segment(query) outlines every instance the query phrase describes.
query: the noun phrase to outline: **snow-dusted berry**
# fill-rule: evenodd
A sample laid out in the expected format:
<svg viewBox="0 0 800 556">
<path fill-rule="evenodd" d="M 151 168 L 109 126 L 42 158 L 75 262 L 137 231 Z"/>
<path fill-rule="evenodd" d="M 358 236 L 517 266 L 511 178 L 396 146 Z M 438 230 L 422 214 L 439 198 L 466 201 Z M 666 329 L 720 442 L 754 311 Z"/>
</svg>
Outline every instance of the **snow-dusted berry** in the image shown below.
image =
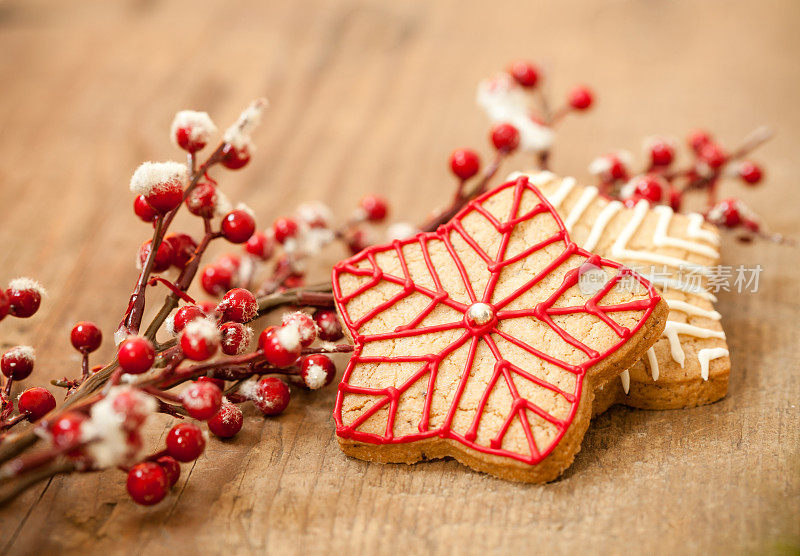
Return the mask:
<svg viewBox="0 0 800 556">
<path fill-rule="evenodd" d="M 568 102 L 571 107 L 576 110 L 585 110 L 592 106 L 593 100 L 593 93 L 587 86 L 576 86 L 568 93 Z"/>
<path fill-rule="evenodd" d="M 246 252 L 261 260 L 268 260 L 272 255 L 274 250 L 274 246 L 272 237 L 262 232 L 256 232 L 246 241 L 244 248 Z"/>
<path fill-rule="evenodd" d="M 206 265 L 202 271 L 200 279 L 203 290 L 209 294 L 215 296 L 219 295 L 232 288 L 234 273 L 228 268 L 216 264 Z"/>
<path fill-rule="evenodd" d="M 162 272 L 166 270 L 172 265 L 174 253 L 171 243 L 164 241 L 160 242 L 153 261 L 152 270 L 156 272 Z M 137 263 L 137 268 L 142 269 L 145 267 L 147 260 L 150 255 L 152 247 L 152 239 L 143 243 L 139 249 Z"/>
<path fill-rule="evenodd" d="M 102 332 L 95 323 L 87 321 L 80 321 L 74 325 L 71 331 L 70 337 L 73 347 L 80 352 L 86 354 L 90 353 L 98 349 L 102 342 Z"/>
<path fill-rule="evenodd" d="M 133 374 L 140 374 L 149 370 L 152 366 L 155 359 L 155 350 L 153 344 L 146 338 L 139 336 L 131 336 L 121 342 L 118 349 L 118 359 L 119 365 L 126 373 Z"/>
<path fill-rule="evenodd" d="M 346 240 L 348 249 L 352 254 L 356 254 L 367 248 L 372 243 L 371 236 L 368 231 L 362 228 L 358 228 L 351 231 L 347 236 Z"/>
<path fill-rule="evenodd" d="M 184 355 L 189 359 L 197 361 L 203 361 L 208 359 L 214 355 L 219 347 L 220 335 L 218 328 L 210 321 L 206 319 L 195 319 L 187 323 L 180 335 L 180 346 Z"/>
<path fill-rule="evenodd" d="M 185 201 L 185 204 L 190 213 L 203 218 L 211 218 L 215 216 L 218 200 L 218 193 L 216 188 L 213 184 L 206 182 L 201 182 L 194 187 L 189 193 Z"/>
<path fill-rule="evenodd" d="M 300 338 L 301 347 L 308 347 L 314 342 L 317 336 L 317 326 L 312 317 L 307 313 L 300 311 L 285 313 L 282 317 L 282 324 L 285 326 L 293 326 L 297 328 Z"/>
<path fill-rule="evenodd" d="M 236 288 L 226 292 L 216 309 L 222 314 L 221 321 L 246 322 L 251 320 L 258 314 L 258 303 L 255 297 L 249 290 L 242 288 Z"/>
<path fill-rule="evenodd" d="M 182 202 L 184 186 L 188 177 L 188 169 L 183 163 L 171 162 L 145 162 L 138 167 L 131 179 L 130 188 L 136 195 L 143 195 L 152 208 L 161 213 L 165 213 L 177 207 Z"/>
<path fill-rule="evenodd" d="M 243 146 L 238 148 L 227 143 L 223 148 L 221 162 L 226 168 L 234 170 L 242 168 L 249 162 L 251 157 L 250 152 L 250 146 Z"/>
<path fill-rule="evenodd" d="M 281 217 L 276 220 L 273 225 L 273 233 L 275 240 L 282 244 L 286 243 L 287 240 L 296 236 L 299 230 L 299 227 L 296 221 L 287 217 Z"/>
<path fill-rule="evenodd" d="M 343 331 L 340 323 L 335 311 L 324 309 L 319 309 L 314 313 L 313 317 L 318 329 L 318 333 L 321 340 L 330 342 L 337 341 L 343 337 Z"/>
<path fill-rule="evenodd" d="M 281 380 L 275 377 L 264 377 L 256 384 L 253 400 L 254 405 L 265 415 L 270 416 L 274 416 L 283 412 L 289 404 L 291 395 L 288 385 Z"/>
<path fill-rule="evenodd" d="M 536 86 L 539 78 L 539 70 L 530 62 L 522 60 L 518 60 L 511 63 L 508 70 L 509 74 L 513 77 L 516 82 L 523 87 L 532 88 Z"/>
<path fill-rule="evenodd" d="M 172 251 L 171 264 L 175 266 L 178 270 L 183 270 L 194 257 L 198 245 L 192 237 L 184 233 L 177 233 L 167 235 L 162 242 L 171 245 Z"/>
<path fill-rule="evenodd" d="M 40 387 L 33 387 L 25 390 L 18 398 L 18 408 L 19 412 L 28 415 L 29 420 L 34 421 L 39 419 L 54 409 L 56 405 L 56 401 L 53 395 L 47 389 Z"/>
<path fill-rule="evenodd" d="M 246 242 L 253 235 L 256 225 L 255 220 L 251 211 L 245 208 L 238 208 L 224 215 L 221 224 L 221 230 L 224 237 L 232 243 L 238 244 Z"/>
<path fill-rule="evenodd" d="M 500 123 L 494 125 L 490 131 L 490 138 L 492 143 L 497 150 L 508 153 L 512 152 L 519 146 L 520 140 L 520 134 L 516 127 L 508 123 Z"/>
<path fill-rule="evenodd" d="M 166 448 L 169 455 L 178 461 L 186 463 L 197 459 L 202 453 L 205 447 L 206 442 L 205 437 L 201 429 L 196 424 L 185 422 L 174 425 L 169 432 L 166 439 Z"/>
<path fill-rule="evenodd" d="M 363 213 L 366 220 L 373 222 L 380 222 L 384 220 L 388 213 L 388 206 L 386 200 L 376 195 L 367 195 L 362 198 L 359 203 L 359 208 Z"/>
<path fill-rule="evenodd" d="M 184 407 L 191 417 L 198 420 L 207 420 L 214 416 L 219 410 L 222 402 L 222 391 L 214 384 L 207 381 L 196 381 L 189 385 L 180 396 Z"/>
<path fill-rule="evenodd" d="M 194 153 L 200 150 L 206 146 L 212 134 L 216 133 L 216 127 L 207 113 L 187 110 L 177 112 L 173 120 L 170 131 L 171 137 L 175 144 L 187 152 Z"/>
<path fill-rule="evenodd" d="M 619 152 L 609 153 L 596 158 L 591 162 L 588 168 L 590 173 L 599 177 L 605 182 L 610 182 L 618 180 L 628 180 L 628 167 L 631 165 L 632 157 L 630 153 L 626 151 L 617 151 Z"/>
<path fill-rule="evenodd" d="M 201 308 L 195 305 L 186 305 L 179 308 L 168 323 L 170 330 L 173 334 L 178 334 L 183 331 L 183 330 L 188 323 L 196 319 L 205 318 L 206 314 Z"/>
<path fill-rule="evenodd" d="M 712 137 L 708 131 L 703 130 L 699 129 L 700 130 L 695 130 L 690 133 L 687 139 L 687 141 L 691 148 L 697 153 L 706 145 L 712 142 Z"/>
<path fill-rule="evenodd" d="M 712 169 L 719 169 L 727 160 L 727 155 L 721 147 L 715 143 L 709 142 L 701 147 L 698 153 L 699 157 Z"/>
<path fill-rule="evenodd" d="M 330 358 L 323 354 L 313 354 L 305 357 L 301 360 L 300 369 L 300 377 L 304 385 L 310 389 L 318 389 L 328 385 L 333 381 L 336 373 L 335 366 Z"/>
<path fill-rule="evenodd" d="M 754 185 L 760 182 L 763 176 L 763 173 L 761 167 L 752 161 L 742 161 L 738 168 L 738 174 L 744 182 L 750 185 Z"/>
<path fill-rule="evenodd" d="M 28 318 L 37 312 L 40 306 L 42 298 L 46 293 L 43 287 L 37 282 L 29 278 L 18 278 L 9 282 L 9 285 L 5 292 L 8 299 L 10 313 L 16 317 L 21 318 Z"/>
<path fill-rule="evenodd" d="M 638 199 L 645 199 L 652 203 L 658 203 L 662 200 L 664 193 L 668 186 L 665 180 L 656 174 L 646 174 L 635 177 L 627 184 L 622 188 L 621 194 L 625 198 L 635 197 Z"/>
<path fill-rule="evenodd" d="M 10 379 L 18 381 L 23 380 L 29 376 L 33 371 L 35 359 L 35 353 L 33 347 L 20 345 L 12 348 L 5 352 L 0 359 L 0 369 L 3 375 Z"/>
<path fill-rule="evenodd" d="M 92 421 L 101 421 L 105 424 L 114 423 L 118 424 L 121 429 L 127 431 L 134 431 L 139 429 L 149 417 L 157 411 L 157 403 L 153 397 L 135 388 L 127 386 L 118 386 L 111 389 L 106 397 L 96 403 L 92 407 Z"/>
<path fill-rule="evenodd" d="M 296 326 L 282 326 L 278 327 L 270 326 L 265 329 L 261 334 L 259 338 L 259 348 L 263 353 L 268 362 L 273 365 L 280 368 L 290 366 L 295 363 L 300 354 L 301 350 L 300 334 Z"/>
<path fill-rule="evenodd" d="M 645 140 L 645 149 L 649 157 L 652 166 L 663 167 L 668 166 L 673 162 L 675 154 L 675 148 L 672 141 L 662 138 L 655 137 Z"/>
<path fill-rule="evenodd" d="M 220 409 L 207 423 L 210 431 L 219 438 L 231 438 L 237 434 L 241 429 L 243 425 L 243 414 L 240 408 L 225 399 L 223 399 Z"/>
<path fill-rule="evenodd" d="M 126 484 L 126 488 L 133 501 L 138 504 L 147 506 L 156 504 L 164 499 L 169 489 L 169 481 L 165 470 L 162 466 L 155 462 L 142 462 L 133 466 L 128 473 Z"/>
<path fill-rule="evenodd" d="M 449 161 L 451 170 L 456 176 L 462 180 L 466 180 L 474 176 L 479 171 L 480 165 L 480 159 L 476 152 L 470 149 L 461 148 L 455 150 L 451 153 Z"/>
<path fill-rule="evenodd" d="M 156 463 L 162 467 L 166 474 L 168 485 L 171 488 L 176 484 L 180 476 L 181 470 L 180 465 L 176 459 L 170 456 L 162 456 L 156 459 Z"/>
<path fill-rule="evenodd" d="M 220 326 L 221 342 L 221 350 L 227 355 L 238 355 L 244 353 L 248 347 L 253 335 L 252 329 L 238 322 L 227 322 Z"/>
<path fill-rule="evenodd" d="M 331 209 L 323 203 L 316 202 L 314 203 L 306 203 L 302 204 L 297 208 L 295 213 L 298 220 L 305 223 L 310 229 L 322 229 L 330 227 L 333 217 Z"/>
<path fill-rule="evenodd" d="M 734 228 L 743 223 L 743 206 L 738 199 L 729 198 L 721 201 L 712 207 L 707 214 L 707 219 L 713 224 L 730 228 Z"/>
<path fill-rule="evenodd" d="M 53 444 L 56 448 L 63 449 L 73 447 L 79 444 L 83 441 L 81 429 L 83 424 L 88 418 L 83 414 L 73 411 L 69 411 L 64 413 L 51 422 L 48 430 Z"/>
<path fill-rule="evenodd" d="M 154 209 L 147 201 L 144 195 L 139 195 L 135 197 L 133 206 L 136 216 L 146 223 L 154 222 L 158 216 L 159 212 Z"/>
</svg>

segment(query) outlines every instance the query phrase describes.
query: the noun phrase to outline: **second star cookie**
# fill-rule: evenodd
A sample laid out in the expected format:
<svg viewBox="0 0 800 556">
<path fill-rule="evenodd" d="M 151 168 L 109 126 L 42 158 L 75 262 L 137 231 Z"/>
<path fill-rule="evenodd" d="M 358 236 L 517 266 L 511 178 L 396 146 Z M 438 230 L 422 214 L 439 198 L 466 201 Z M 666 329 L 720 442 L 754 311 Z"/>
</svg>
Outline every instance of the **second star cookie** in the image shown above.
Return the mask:
<svg viewBox="0 0 800 556">
<path fill-rule="evenodd" d="M 370 461 L 412 463 L 425 459 L 452 457 L 477 470 L 512 480 L 542 482 L 554 479 L 571 464 L 591 418 L 595 388 L 612 380 L 642 356 L 662 333 L 669 308 L 647 281 L 628 269 L 582 249 L 570 239 L 564 225 L 543 195 L 524 178 L 504 184 L 474 200 L 447 224 L 432 233 L 368 249 L 334 267 L 333 284 L 337 308 L 356 349 L 339 387 L 334 415 L 340 446 L 346 454 Z"/>
</svg>

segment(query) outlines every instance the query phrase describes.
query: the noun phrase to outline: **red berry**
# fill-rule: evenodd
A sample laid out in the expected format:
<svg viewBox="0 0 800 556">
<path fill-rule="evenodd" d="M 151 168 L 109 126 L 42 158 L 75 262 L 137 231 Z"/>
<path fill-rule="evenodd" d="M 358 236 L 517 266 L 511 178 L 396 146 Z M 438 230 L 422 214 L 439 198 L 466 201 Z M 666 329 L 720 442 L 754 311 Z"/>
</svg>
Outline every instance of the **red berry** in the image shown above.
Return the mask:
<svg viewBox="0 0 800 556">
<path fill-rule="evenodd" d="M 4 290 L 0 290 L 0 320 L 4 319 L 9 313 L 11 308 L 9 297 Z"/>
<path fill-rule="evenodd" d="M 237 148 L 230 144 L 226 144 L 223 149 L 221 163 L 226 167 L 233 170 L 240 169 L 248 163 L 250 159 L 250 154 L 247 147 Z"/>
<path fill-rule="evenodd" d="M 39 419 L 54 409 L 56 405 L 56 401 L 53 395 L 47 389 L 40 387 L 33 387 L 24 391 L 20 396 L 18 400 L 18 408 L 21 413 L 28 414 L 29 420 L 34 421 Z"/>
<path fill-rule="evenodd" d="M 221 321 L 230 321 L 243 323 L 252 320 L 258 313 L 258 304 L 256 298 L 249 290 L 242 288 L 235 288 L 226 293 L 217 307 L 222 316 Z"/>
<path fill-rule="evenodd" d="M 306 313 L 299 311 L 289 313 L 285 313 L 282 317 L 282 324 L 285 326 L 293 326 L 297 328 L 300 336 L 300 342 L 302 347 L 307 347 L 313 343 L 317 336 L 317 326 L 312 317 Z"/>
<path fill-rule="evenodd" d="M 283 326 L 279 327 L 271 326 L 265 329 L 261 334 L 258 341 L 260 349 L 269 363 L 277 367 L 287 367 L 292 365 L 296 361 L 300 354 L 301 350 L 300 335 L 296 327 L 290 326 Z"/>
<path fill-rule="evenodd" d="M 505 152 L 512 152 L 519 146 L 520 136 L 517 128 L 510 124 L 507 123 L 495 124 L 491 129 L 490 134 L 492 143 L 497 150 Z"/>
<path fill-rule="evenodd" d="M 455 149 L 450 156 L 450 166 L 451 170 L 456 176 L 462 180 L 466 180 L 474 176 L 479 171 L 480 165 L 480 160 L 477 154 L 472 149 Z"/>
<path fill-rule="evenodd" d="M 118 350 L 118 359 L 119 365 L 126 373 L 133 374 L 140 374 L 146 372 L 151 368 L 155 358 L 155 350 L 152 343 L 146 338 L 139 336 L 131 336 L 122 341 Z"/>
<path fill-rule="evenodd" d="M 635 177 L 632 182 L 633 188 L 633 195 L 637 197 L 646 199 L 652 203 L 659 203 L 663 196 L 664 190 L 666 185 L 660 177 L 652 174 L 643 175 Z"/>
<path fill-rule="evenodd" d="M 283 286 L 288 289 L 297 288 L 303 286 L 304 282 L 304 278 L 303 274 L 293 273 L 284 280 Z"/>
<path fill-rule="evenodd" d="M 34 366 L 35 356 L 33 348 L 26 346 L 17 346 L 5 352 L 0 359 L 0 370 L 2 370 L 2 374 L 8 378 L 19 381 L 25 379 L 32 373 Z"/>
<path fill-rule="evenodd" d="M 126 485 L 127 490 L 133 501 L 138 504 L 147 506 L 156 504 L 165 498 L 169 488 L 169 481 L 165 468 L 155 462 L 142 462 L 132 467 L 128 474 Z"/>
<path fill-rule="evenodd" d="M 40 306 L 42 297 L 43 290 L 39 284 L 32 280 L 25 278 L 20 278 L 11 281 L 8 288 L 5 292 L 8 299 L 10 313 L 16 317 L 21 318 L 28 318 L 37 312 Z"/>
<path fill-rule="evenodd" d="M 199 318 L 205 318 L 206 314 L 198 306 L 192 305 L 187 305 L 178 309 L 172 319 L 172 331 L 177 334 L 183 331 L 183 330 L 188 323 Z"/>
<path fill-rule="evenodd" d="M 202 301 L 197 303 L 197 305 L 205 315 L 213 315 L 216 310 L 216 303 L 212 301 Z"/>
<path fill-rule="evenodd" d="M 139 195 L 134 200 L 134 212 L 143 222 L 151 222 L 155 221 L 159 213 L 148 203 L 144 195 Z"/>
<path fill-rule="evenodd" d="M 372 222 L 379 222 L 384 220 L 388 213 L 388 207 L 385 199 L 375 195 L 367 195 L 360 200 L 359 206 L 364 212 L 366 219 Z"/>
<path fill-rule="evenodd" d="M 162 456 L 155 460 L 164 470 L 166 475 L 168 487 L 171 488 L 176 484 L 180 476 L 181 470 L 180 465 L 177 460 L 169 456 Z"/>
<path fill-rule="evenodd" d="M 203 361 L 208 359 L 215 354 L 219 346 L 220 334 L 216 326 L 211 322 L 205 319 L 196 319 L 189 322 L 181 332 L 179 341 L 182 353 L 189 359 L 196 361 Z"/>
<path fill-rule="evenodd" d="M 739 206 L 739 201 L 731 198 L 723 200 L 710 209 L 707 216 L 709 221 L 717 225 L 734 228 L 742 224 L 743 218 Z"/>
<path fill-rule="evenodd" d="M 368 247 L 371 243 L 370 235 L 364 229 L 354 229 L 347 236 L 347 244 L 348 248 L 352 254 L 358 253 Z"/>
<path fill-rule="evenodd" d="M 720 146 L 714 143 L 708 143 L 701 147 L 699 154 L 700 158 L 713 169 L 719 169 L 727 160 L 727 156 Z"/>
<path fill-rule="evenodd" d="M 675 212 L 679 212 L 681 207 L 682 201 L 682 196 L 681 192 L 676 189 L 670 189 L 669 194 L 669 205 Z"/>
<path fill-rule="evenodd" d="M 67 411 L 50 423 L 49 430 L 53 444 L 56 448 L 63 449 L 73 447 L 81 443 L 82 437 L 81 431 L 82 425 L 87 419 L 86 415 L 73 411 Z"/>
<path fill-rule="evenodd" d="M 224 392 L 225 388 L 225 380 L 211 377 L 207 376 L 201 376 L 196 379 L 196 382 L 206 382 L 214 385 L 221 390 L 220 391 Z"/>
<path fill-rule="evenodd" d="M 266 234 L 261 232 L 255 232 L 245 244 L 244 248 L 246 252 L 262 260 L 267 260 L 271 257 L 274 250 L 274 247 L 272 238 Z"/>
<path fill-rule="evenodd" d="M 228 290 L 232 287 L 233 277 L 233 272 L 228 268 L 218 265 L 208 265 L 203 270 L 201 274 L 201 286 L 208 294 L 216 296 Z"/>
<path fill-rule="evenodd" d="M 253 403 L 264 415 L 273 416 L 280 414 L 285 410 L 290 401 L 290 391 L 288 385 L 281 380 L 275 377 L 264 377 L 257 383 Z"/>
<path fill-rule="evenodd" d="M 171 247 L 173 252 L 171 263 L 180 270 L 186 267 L 194 256 L 198 245 L 192 237 L 187 234 L 181 233 L 167 235 L 164 239 L 164 243 L 168 243 Z"/>
<path fill-rule="evenodd" d="M 224 237 L 229 241 L 237 244 L 246 242 L 254 233 L 256 224 L 253 215 L 247 210 L 237 209 L 230 212 L 223 217 L 221 224 L 221 230 Z"/>
<path fill-rule="evenodd" d="M 152 271 L 161 272 L 166 270 L 172 265 L 174 252 L 171 244 L 167 241 L 163 241 L 159 244 L 152 267 Z M 144 268 L 151 251 L 152 240 L 148 240 L 140 247 L 138 256 L 139 268 Z"/>
<path fill-rule="evenodd" d="M 198 458 L 204 450 L 206 441 L 202 431 L 198 426 L 192 423 L 185 422 L 174 425 L 169 432 L 166 439 L 166 448 L 169 455 L 180 462 L 189 462 Z"/>
<path fill-rule="evenodd" d="M 300 377 L 304 385 L 310 389 L 317 389 L 329 385 L 334 379 L 336 372 L 335 365 L 329 357 L 323 354 L 313 354 L 303 358 L 300 367 Z"/>
<path fill-rule="evenodd" d="M 128 431 L 136 431 L 143 425 L 147 418 L 153 410 L 153 400 L 148 395 L 137 389 L 125 387 L 118 387 L 114 392 L 113 398 L 111 398 L 111 408 L 116 415 L 120 418 L 122 428 Z"/>
<path fill-rule="evenodd" d="M 652 166 L 667 166 L 671 164 L 674 159 L 674 149 L 669 142 L 662 140 L 654 140 L 649 146 L 649 150 Z"/>
<path fill-rule="evenodd" d="M 691 148 L 697 153 L 707 144 L 711 143 L 712 139 L 711 135 L 707 131 L 703 130 L 695 130 L 689 134 L 687 141 Z"/>
<path fill-rule="evenodd" d="M 196 185 L 190 192 L 185 201 L 186 206 L 190 213 L 203 218 L 212 218 L 215 214 L 218 197 L 216 187 L 212 184 L 207 182 L 203 182 Z"/>
<path fill-rule="evenodd" d="M 612 180 L 620 180 L 627 179 L 628 173 L 624 163 L 616 156 L 611 155 L 610 164 L 608 170 L 608 174 Z"/>
<path fill-rule="evenodd" d="M 230 438 L 236 435 L 241 429 L 243 425 L 243 414 L 240 408 L 224 399 L 218 412 L 207 422 L 209 430 L 218 437 L 223 438 Z"/>
<path fill-rule="evenodd" d="M 509 68 L 508 73 L 522 86 L 528 88 L 535 87 L 539 78 L 539 70 L 530 62 L 519 60 L 512 63 Z"/>
<path fill-rule="evenodd" d="M 161 188 L 159 188 L 150 193 L 145 195 L 146 202 L 156 211 L 162 213 L 167 213 L 180 205 L 183 200 L 183 188 L 181 183 L 177 181 L 167 183 Z"/>
<path fill-rule="evenodd" d="M 175 130 L 175 139 L 179 147 L 191 153 L 194 153 L 202 149 L 206 146 L 206 141 L 193 137 L 193 135 L 191 127 L 181 127 Z"/>
<path fill-rule="evenodd" d="M 750 161 L 743 161 L 739 166 L 738 171 L 740 176 L 744 182 L 751 185 L 755 185 L 761 181 L 763 174 L 760 166 Z"/>
<path fill-rule="evenodd" d="M 313 316 L 314 320 L 318 327 L 319 331 L 318 333 L 321 340 L 331 342 L 337 341 L 343 337 L 343 331 L 337 315 L 334 311 L 324 309 L 320 309 L 315 312 Z"/>
<path fill-rule="evenodd" d="M 229 269 L 232 273 L 234 275 L 238 274 L 242 264 L 242 258 L 237 254 L 232 253 L 224 254 L 217 259 L 216 264 L 222 267 Z"/>
<path fill-rule="evenodd" d="M 580 110 L 586 110 L 593 104 L 593 93 L 588 87 L 582 86 L 576 86 L 569 92 L 568 99 L 569 104 L 573 109 Z"/>
<path fill-rule="evenodd" d="M 236 322 L 228 322 L 220 326 L 221 340 L 221 347 L 223 352 L 227 355 L 238 355 L 244 353 L 247 349 L 252 336 L 252 330 L 240 323 Z"/>
<path fill-rule="evenodd" d="M 197 381 L 188 386 L 181 396 L 181 400 L 185 408 L 191 417 L 198 420 L 207 420 L 214 416 L 219 410 L 222 402 L 222 391 L 214 384 L 207 381 Z"/>
<path fill-rule="evenodd" d="M 274 222 L 273 227 L 275 240 L 282 244 L 284 244 L 289 238 L 293 238 L 297 233 L 299 228 L 297 223 L 292 219 L 285 217 L 281 217 Z"/>
<path fill-rule="evenodd" d="M 81 353 L 90 353 L 98 349 L 102 341 L 102 333 L 95 323 L 87 321 L 80 321 L 72 328 L 70 337 L 73 347 Z"/>
</svg>

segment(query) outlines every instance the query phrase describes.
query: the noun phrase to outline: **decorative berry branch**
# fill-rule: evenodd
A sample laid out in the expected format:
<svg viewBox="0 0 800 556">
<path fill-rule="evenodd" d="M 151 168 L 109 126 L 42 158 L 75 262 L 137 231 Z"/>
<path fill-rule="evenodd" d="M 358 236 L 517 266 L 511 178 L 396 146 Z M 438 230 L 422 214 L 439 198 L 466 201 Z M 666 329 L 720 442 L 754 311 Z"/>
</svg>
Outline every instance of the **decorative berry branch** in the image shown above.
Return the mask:
<svg viewBox="0 0 800 556">
<path fill-rule="evenodd" d="M 373 243 L 371 226 L 385 221 L 390 211 L 384 199 L 373 195 L 363 197 L 351 216 L 335 227 L 330 209 L 320 204 L 301 205 L 293 214 L 278 218 L 268 230 L 257 230 L 255 214 L 244 204 L 232 206 L 211 174 L 221 166 L 232 171 L 246 166 L 255 150 L 250 136 L 267 104 L 257 99 L 223 135 L 223 139 L 204 161 L 197 158 L 217 131 L 206 112 L 181 111 L 170 126 L 173 142 L 187 153 L 187 162 L 145 162 L 132 174 L 133 212 L 154 230 L 137 254 L 139 274 L 115 337 L 117 355 L 113 362 L 91 369 L 89 356 L 99 348 L 104 336 L 95 324 L 83 320 L 74 326 L 69 337 L 81 357 L 80 373 L 51 383 L 65 389 L 65 400 L 58 409 L 55 398 L 46 388 L 30 387 L 18 395 L 15 414 L 11 394 L 16 382 L 29 378 L 34 368 L 34 348 L 18 345 L 0 357 L 0 368 L 5 379 L 0 388 L 0 505 L 51 475 L 116 467 L 127 473 L 127 489 L 133 501 L 148 506 L 163 500 L 180 475 L 180 463 L 193 461 L 203 453 L 207 437 L 198 425 L 183 418 L 206 422 L 209 432 L 220 438 L 233 438 L 245 424 L 241 405 L 250 402 L 265 416 L 279 415 L 291 401 L 291 386 L 313 390 L 332 384 L 336 370 L 330 355 L 353 351 L 350 344 L 334 344 L 344 336 L 332 303 L 331 283 L 305 286 L 305 263 L 335 241 L 342 243 L 355 253 Z M 726 151 L 705 131 L 692 132 L 688 140 L 691 162 L 676 170 L 677 146 L 670 138 L 650 138 L 645 141 L 646 162 L 634 173 L 631 154 L 619 151 L 598 157 L 588 166 L 603 194 L 631 205 L 643 200 L 681 210 L 687 195 L 705 191 L 708 221 L 783 243 L 791 241 L 766 231 L 761 220 L 736 199 L 717 200 L 722 179 L 737 175 L 747 186 L 760 183 L 764 173 L 758 164 L 743 159 L 770 137 L 770 131 L 760 128 L 734 150 Z M 569 114 L 588 110 L 594 103 L 594 93 L 585 86 L 574 87 L 555 110 L 542 85 L 542 72 L 530 62 L 516 61 L 506 71 L 479 84 L 477 100 L 490 118 L 491 162 L 481 171 L 480 156 L 465 147 L 451 152 L 449 166 L 457 181 L 451 203 L 418 226 L 398 222 L 386 228 L 388 239 L 399 239 L 443 225 L 471 200 L 488 189 L 508 156 L 517 151 L 531 153 L 538 168 L 548 168 L 555 127 Z M 45 291 L 31 279 L 16 279 L 0 295 L 0 320 L 9 314 L 23 319 L 36 313 Z M 141 425 L 155 412 L 181 420 L 169 430 L 163 449 L 153 454 L 142 454 Z M 199 242 L 187 233 L 170 231 L 175 215 L 183 206 L 202 221 L 203 234 Z M 241 253 L 228 253 L 201 267 L 202 258 L 211 242 L 221 239 L 244 247 Z M 283 315 L 280 325 L 265 327 L 252 349 L 252 324 L 282 306 L 296 309 Z M 153 319 L 143 328 L 147 288 L 164 287 L 167 295 Z M 201 288 L 219 302 L 196 302 L 189 291 L 197 276 Z"/>
</svg>

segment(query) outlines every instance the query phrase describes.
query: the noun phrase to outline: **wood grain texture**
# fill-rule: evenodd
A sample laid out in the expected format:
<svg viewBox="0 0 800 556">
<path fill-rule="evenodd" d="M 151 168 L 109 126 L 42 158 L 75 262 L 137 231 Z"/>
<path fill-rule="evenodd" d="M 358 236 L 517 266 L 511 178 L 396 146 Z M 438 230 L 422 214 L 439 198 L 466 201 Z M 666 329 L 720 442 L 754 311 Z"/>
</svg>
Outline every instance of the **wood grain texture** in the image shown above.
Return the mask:
<svg viewBox="0 0 800 556">
<path fill-rule="evenodd" d="M 516 56 L 541 60 L 549 71 L 547 87 L 558 96 L 577 80 L 592 84 L 599 93 L 595 111 L 563 123 L 553 161 L 555 170 L 585 179 L 588 159 L 604 150 L 621 146 L 638 152 L 640 138 L 656 131 L 682 136 L 694 126 L 709 126 L 729 145 L 763 122 L 775 125 L 779 135 L 757 155 L 768 167 L 765 188 L 740 194 L 778 230 L 799 236 L 796 150 L 800 144 L 800 40 L 796 31 L 800 7 L 795 1 L 732 1 L 442 2 L 294 1 L 7 1 L 0 4 L 0 259 L 3 281 L 20 274 L 35 275 L 52 293 L 34 319 L 2 322 L 2 344 L 31 342 L 37 347 L 39 379 L 71 375 L 79 364 L 68 343 L 68 329 L 76 319 L 95 319 L 110 337 L 135 279 L 134 252 L 147 233 L 130 211 L 129 176 L 140 160 L 177 157 L 166 132 L 174 111 L 183 108 L 205 109 L 224 127 L 253 96 L 266 95 L 273 104 L 256 136 L 259 152 L 245 171 L 221 174 L 226 192 L 253 205 L 263 225 L 299 202 L 321 198 L 346 215 L 360 195 L 374 190 L 388 196 L 396 213 L 417 221 L 452 194 L 444 160 L 455 145 L 486 146 L 484 118 L 474 106 L 474 84 Z M 264 421 L 250 411 L 243 432 L 232 442 L 211 441 L 207 455 L 185 469 L 177 490 L 156 508 L 137 508 L 126 497 L 122 472 L 57 478 L 32 490 L 0 512 L 0 550 L 10 553 L 306 553 L 311 551 L 473 553 L 548 551 L 729 553 L 733 550 L 768 550 L 800 539 L 800 380 L 797 374 L 800 292 L 795 250 L 771 245 L 743 246 L 727 235 L 722 249 L 725 263 L 764 266 L 758 294 L 722 293 L 719 305 L 734 361 L 729 396 L 713 406 L 681 411 L 654 412 L 614 409 L 594 421 L 574 466 L 563 479 L 544 487 L 511 484 L 474 473 L 449 460 L 413 466 L 383 466 L 347 459 L 337 449 L 331 417 L 334 391 L 297 395 L 285 415 Z M 165 422 L 152 422 L 148 436 L 153 447 L 164 440 Z M 97 357 L 110 356 L 109 341 Z M 182 219 L 194 231 L 198 222 Z"/>
</svg>

